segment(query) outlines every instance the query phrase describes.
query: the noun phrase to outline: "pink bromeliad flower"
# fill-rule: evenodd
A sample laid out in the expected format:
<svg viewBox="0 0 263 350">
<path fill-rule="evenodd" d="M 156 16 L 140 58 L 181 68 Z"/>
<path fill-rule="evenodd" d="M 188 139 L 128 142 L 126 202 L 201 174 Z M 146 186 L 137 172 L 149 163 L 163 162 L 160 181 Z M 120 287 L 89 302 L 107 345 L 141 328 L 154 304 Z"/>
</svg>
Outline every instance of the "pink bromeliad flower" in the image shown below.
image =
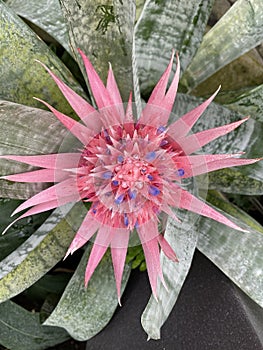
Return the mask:
<svg viewBox="0 0 263 350">
<path fill-rule="evenodd" d="M 118 298 L 120 299 L 121 282 L 130 234 L 136 228 L 144 251 L 151 288 L 156 298 L 158 276 L 164 284 L 159 256 L 161 248 L 168 258 L 177 261 L 175 253 L 162 234 L 158 232 L 158 215 L 163 212 L 176 219 L 173 208 L 183 208 L 213 219 L 236 229 L 243 230 L 221 214 L 182 188 L 180 180 L 227 167 L 236 166 L 254 163 L 258 159 L 241 159 L 234 154 L 221 154 L 191 155 L 211 141 L 230 132 L 246 121 L 247 118 L 233 123 L 194 134 L 190 134 L 191 128 L 214 98 L 217 92 L 199 106 L 187 113 L 168 127 L 167 123 L 175 100 L 179 77 L 179 61 L 177 57 L 177 69 L 169 88 L 167 86 L 174 58 L 174 53 L 167 68 L 154 89 L 139 119 L 135 121 L 133 116 L 131 95 L 125 110 L 111 67 L 109 69 L 106 88 L 85 54 L 79 50 L 85 65 L 91 89 L 98 108 L 94 109 L 91 105 L 67 86 L 46 67 L 45 67 L 81 120 L 77 122 L 56 110 L 46 102 L 42 101 L 71 133 L 83 144 L 82 149 L 72 153 L 64 153 L 41 155 L 8 155 L 0 157 L 36 166 L 42 169 L 2 177 L 2 179 L 21 182 L 55 182 L 55 184 L 30 198 L 20 205 L 13 214 L 28 209 L 20 218 L 58 207 L 70 202 L 87 201 L 92 203 L 66 255 L 71 254 L 82 246 L 97 233 L 87 265 L 85 276 L 85 284 L 87 285 L 93 273 L 106 251 L 110 246 L 116 282 Z"/>
</svg>

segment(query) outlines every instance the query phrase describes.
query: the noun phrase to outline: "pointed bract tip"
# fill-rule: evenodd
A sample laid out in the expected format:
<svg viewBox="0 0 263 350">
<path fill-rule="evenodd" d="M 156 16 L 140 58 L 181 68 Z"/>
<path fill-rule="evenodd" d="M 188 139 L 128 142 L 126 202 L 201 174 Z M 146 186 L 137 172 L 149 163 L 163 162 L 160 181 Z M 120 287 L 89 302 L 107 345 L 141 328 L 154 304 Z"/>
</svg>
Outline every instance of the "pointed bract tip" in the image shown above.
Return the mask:
<svg viewBox="0 0 263 350">
<path fill-rule="evenodd" d="M 118 303 L 121 308 L 122 306 L 120 296 L 118 296 Z"/>
<path fill-rule="evenodd" d="M 17 222 L 17 221 L 21 219 L 21 217 L 19 217 L 16 219 L 7 226 L 2 233 L 3 236 L 9 229 L 10 228 L 11 228 L 13 224 Z"/>
<path fill-rule="evenodd" d="M 65 261 L 67 257 L 71 254 L 72 256 L 72 253 L 70 249 L 68 249 L 63 259 L 63 261 Z"/>
<path fill-rule="evenodd" d="M 158 304 L 159 302 L 156 292 L 153 292 L 154 299 L 155 299 Z"/>
</svg>

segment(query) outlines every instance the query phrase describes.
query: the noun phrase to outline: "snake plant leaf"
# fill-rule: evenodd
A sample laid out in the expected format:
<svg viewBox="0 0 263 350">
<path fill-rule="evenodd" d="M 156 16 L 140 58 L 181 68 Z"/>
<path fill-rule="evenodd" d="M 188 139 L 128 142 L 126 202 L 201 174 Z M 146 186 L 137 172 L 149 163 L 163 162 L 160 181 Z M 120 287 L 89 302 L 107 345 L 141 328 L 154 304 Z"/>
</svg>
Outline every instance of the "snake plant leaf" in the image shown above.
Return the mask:
<svg viewBox="0 0 263 350">
<path fill-rule="evenodd" d="M 64 81 L 79 94 L 83 94 L 83 90 L 75 80 L 68 69 L 39 37 L 8 7 L 0 0 L 1 23 L 0 28 L 0 38 L 1 42 L 0 57 L 1 72 L 0 95 L 1 99 L 7 100 L 27 105 L 44 108 L 41 103 L 33 99 L 33 95 L 47 101 L 62 112 L 69 115 L 74 115 L 71 108 L 57 87 L 48 74 L 38 63 L 33 60 L 37 59 L 44 63 L 49 67 Z"/>
<path fill-rule="evenodd" d="M 181 84 L 189 91 L 223 67 L 259 44 L 263 41 L 263 26 L 262 28 L 263 9 L 261 0 L 238 0 L 230 9 L 204 37 L 202 42 L 195 56 L 182 77 Z"/>
<path fill-rule="evenodd" d="M 59 326 L 65 328 L 70 335 L 75 339 L 81 341 L 88 340 L 102 330 L 110 320 L 118 304 L 114 275 L 109 251 L 104 257 L 95 271 L 89 283 L 88 288 L 84 287 L 84 275 L 91 246 L 88 246 L 80 262 L 78 267 L 65 290 L 57 306 L 53 312 L 43 324 L 53 326 Z M 127 282 L 130 272 L 130 267 L 126 265 L 124 271 L 122 286 L 122 292 Z"/>
<path fill-rule="evenodd" d="M 158 285 L 157 293 L 158 297 L 158 303 L 152 295 L 142 315 L 141 320 L 142 325 L 145 331 L 148 335 L 148 339 L 160 339 L 160 329 L 168 317 L 177 299 L 190 267 L 198 239 L 198 233 L 194 226 L 196 215 L 189 215 L 189 213 L 178 212 L 176 213 L 182 222 L 179 223 L 170 218 L 168 220 L 165 232 L 165 237 L 168 241 L 178 257 L 179 263 L 172 262 L 161 252 L 161 264 L 165 282 L 167 285 L 167 291 L 161 282 Z"/>
<path fill-rule="evenodd" d="M 197 246 L 199 250 L 209 258 L 216 265 L 235 283 L 258 304 L 263 308 L 263 281 L 262 277 L 263 271 L 263 234 L 262 236 L 263 227 L 260 228 L 260 233 L 257 229 L 257 225 L 253 221 L 248 222 L 248 214 L 246 214 L 239 209 L 238 215 L 234 212 L 232 203 L 223 202 L 223 204 L 217 199 L 216 203 L 219 208 L 222 207 L 226 211 L 231 213 L 231 216 L 224 212 L 223 214 L 230 218 L 234 222 L 240 225 L 242 222 L 242 226 L 249 231 L 245 232 L 236 231 L 225 226 L 223 227 L 217 222 L 213 222 L 203 217 L 199 221 L 198 229 L 200 233 Z"/>
<path fill-rule="evenodd" d="M 0 248 L 1 246 L 0 255 L 0 261 L 3 259 L 19 246 L 27 239 L 28 239 L 33 232 L 46 220 L 50 213 L 48 212 L 43 213 L 43 214 L 30 217 L 23 219 L 17 223 L 12 226 L 5 235 L 0 235 Z M 8 199 L 0 199 L 0 210 L 1 216 L 0 229 L 0 233 L 4 231 L 4 229 L 17 217 L 9 217 L 12 213 L 21 202 L 22 201 Z"/>
<path fill-rule="evenodd" d="M 110 61 L 124 102 L 127 102 L 130 92 L 133 91 L 133 64 L 132 60 L 133 42 L 133 27 L 135 19 L 135 6 L 134 1 L 124 0 L 109 0 L 106 2 L 102 0 L 61 0 L 62 9 L 69 28 L 70 41 L 73 53 L 82 70 L 84 78 L 86 75 L 84 67 L 76 48 L 80 48 L 89 58 L 103 81 L 106 82 L 107 74 Z"/>
<path fill-rule="evenodd" d="M 49 0 L 48 2 L 45 0 L 33 1 L 35 0 L 28 0 L 24 2 L 17 0 L 9 0 L 5 3 L 16 12 L 16 14 L 25 19 L 33 23 L 43 30 L 56 40 L 70 53 L 69 41 L 69 37 L 67 28 L 62 12 L 59 2 L 59 0 Z"/>
<path fill-rule="evenodd" d="M 147 0 L 135 27 L 135 34 L 136 56 L 138 63 L 138 69 L 140 80 L 140 85 L 142 93 L 149 93 L 155 85 L 166 67 L 171 55 L 172 48 L 179 52 L 181 67 L 181 71 L 184 71 L 190 62 L 198 47 L 202 39 L 206 24 L 211 11 L 214 0 L 196 0 L 182 1 L 178 0 L 168 1 L 161 1 Z"/>
<path fill-rule="evenodd" d="M 57 327 L 48 327 L 40 325 L 39 313 L 28 311 L 11 301 L 7 301 L 4 303 L 0 304 L 0 343 L 8 349 L 17 350 L 26 350 L 30 349 L 39 350 L 43 350 L 63 342 L 69 339 L 69 335 L 62 329 Z"/>
<path fill-rule="evenodd" d="M 239 91 L 234 91 L 220 94 L 216 99 L 216 101 L 224 105 L 231 110 L 236 111 L 244 115 L 250 115 L 254 119 L 258 121 L 263 122 L 263 84 L 256 87 L 251 88 Z"/>
<path fill-rule="evenodd" d="M 42 226 L 26 241 L 22 245 L 0 262 L 0 302 L 3 302 L 20 293 L 29 287 L 39 279 L 64 257 L 69 245 L 73 238 L 76 231 L 75 226 L 79 226 L 86 212 L 85 208 L 81 203 L 77 203 L 70 211 L 71 205 L 66 205 L 62 211 L 62 207 L 55 210 Z"/>
<path fill-rule="evenodd" d="M 21 105 L 6 101 L 0 101 L 0 120 L 1 124 L 0 133 L 0 155 L 11 154 L 40 154 L 53 153 L 58 150 L 63 139 L 67 135 L 67 131 L 62 125 L 53 115 L 52 113 L 42 110 Z M 41 184 L 17 183 L 4 180 L 0 180 L 0 196 L 3 197 L 19 199 L 25 199 L 40 191 L 43 188 Z M 2 159 L 0 160 L 1 168 L 1 175 L 6 175 L 26 171 L 33 168 L 20 163 Z"/>
</svg>

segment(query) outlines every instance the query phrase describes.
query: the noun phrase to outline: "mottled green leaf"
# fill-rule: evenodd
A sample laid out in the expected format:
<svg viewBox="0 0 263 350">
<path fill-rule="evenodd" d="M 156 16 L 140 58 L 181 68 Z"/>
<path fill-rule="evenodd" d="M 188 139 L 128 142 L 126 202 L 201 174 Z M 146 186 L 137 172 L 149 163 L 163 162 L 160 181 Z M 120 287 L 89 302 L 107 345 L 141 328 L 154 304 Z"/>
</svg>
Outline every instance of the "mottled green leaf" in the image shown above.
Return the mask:
<svg viewBox="0 0 263 350">
<path fill-rule="evenodd" d="M 148 335 L 148 339 L 160 339 L 160 329 L 168 317 L 175 304 L 183 284 L 188 273 L 196 246 L 198 237 L 198 234 L 194 225 L 196 216 L 185 212 L 176 213 L 182 222 L 180 224 L 169 217 L 165 233 L 165 237 L 173 248 L 179 260 L 179 263 L 172 262 L 161 252 L 161 264 L 165 281 L 167 285 L 168 290 L 159 282 L 157 292 L 158 298 L 158 303 L 152 295 L 142 315 L 141 321 L 144 329 Z"/>
<path fill-rule="evenodd" d="M 225 105 L 229 109 L 236 111 L 244 115 L 250 115 L 254 119 L 263 122 L 263 83 L 262 85 L 241 91 L 232 91 L 220 94 L 219 95 L 216 100 L 220 103 Z"/>
<path fill-rule="evenodd" d="M 45 325 L 64 327 L 70 335 L 77 340 L 83 341 L 91 338 L 104 328 L 111 318 L 118 304 L 115 282 L 111 258 L 109 252 L 104 257 L 95 271 L 89 283 L 88 288 L 84 288 L 84 278 L 87 262 L 91 247 L 89 246 L 84 254 L 80 263 L 61 298 L 59 303 L 49 318 L 45 321 Z M 130 268 L 126 265 L 123 278 L 122 289 L 123 290 L 128 280 Z"/>
<path fill-rule="evenodd" d="M 233 217 L 239 219 L 252 229 L 257 231 L 263 233 L 263 227 L 254 219 L 240 208 L 232 203 L 219 192 L 214 190 L 210 190 L 204 194 L 204 199 L 205 199 L 210 203 L 217 207 L 226 212 Z"/>
<path fill-rule="evenodd" d="M 136 22 L 139 18 L 143 8 L 146 1 L 147 0 L 138 0 L 134 1 L 136 2 Z"/>
<path fill-rule="evenodd" d="M 226 211 L 231 213 L 231 216 L 224 212 L 223 214 L 228 217 L 234 222 L 243 228 L 249 230 L 249 232 L 243 232 L 237 231 L 214 221 L 201 217 L 199 222 L 198 229 L 200 233 L 197 246 L 199 250 L 209 258 L 216 265 L 235 283 L 256 302 L 263 307 L 263 281 L 262 277 L 263 271 L 263 227 L 260 227 L 260 233 L 258 229 L 259 224 L 252 219 L 248 219 L 249 215 L 234 207 L 231 203 L 221 201 L 217 197 L 216 205 Z"/>
<path fill-rule="evenodd" d="M 263 41 L 263 8 L 261 0 L 238 0 L 230 9 L 205 36 L 194 58 L 184 74 L 181 83 L 187 90 L 191 90 L 214 73 L 232 61 L 259 44 Z"/>
<path fill-rule="evenodd" d="M 116 79 L 124 102 L 128 101 L 129 94 L 133 89 L 133 70 L 132 66 L 133 36 L 133 28 L 135 17 L 135 5 L 133 1 L 125 0 L 106 0 L 108 1 L 98 0 L 94 1 L 88 0 L 61 0 L 62 8 L 65 17 L 68 23 L 71 46 L 77 61 L 82 69 L 84 77 L 86 75 L 81 58 L 77 52 L 77 48 L 81 48 L 83 52 L 87 55 L 105 83 L 106 80 L 109 62 L 111 62 Z"/>
<path fill-rule="evenodd" d="M 19 155 L 28 154 L 40 154 L 53 153 L 57 151 L 68 132 L 66 130 L 58 120 L 54 117 L 52 113 L 39 109 L 29 107 L 5 101 L 0 101 L 0 121 L 1 125 L 0 132 L 0 155 L 11 154 L 15 154 Z M 25 199 L 40 191 L 43 187 L 43 184 L 20 183 L 16 183 L 4 180 L 0 180 L 0 196 L 4 197 L 20 199 Z M 0 171 L 1 175 L 6 175 L 26 171 L 33 168 L 17 162 L 0 159 L 1 170 Z"/>
<path fill-rule="evenodd" d="M 59 0 L 48 0 L 50 1 L 42 0 L 37 1 L 33 0 L 29 0 L 22 2 L 18 0 L 9 0 L 5 3 L 16 12 L 16 14 L 35 24 L 57 40 L 68 52 L 70 52 L 68 31 L 66 25 L 61 9 L 59 2 Z"/>
<path fill-rule="evenodd" d="M 251 178 L 251 177 L 244 174 L 238 169 L 234 168 L 224 169 L 219 171 L 213 172 L 209 175 L 209 188 L 218 190 L 224 192 L 229 193 L 233 193 L 247 195 L 263 195 L 263 176 L 260 181 L 255 178 Z"/>
<path fill-rule="evenodd" d="M 138 62 L 138 67 L 141 90 L 145 93 L 150 91 L 156 84 L 167 65 L 171 56 L 172 48 L 179 52 L 182 72 L 187 67 L 201 42 L 206 25 L 214 0 L 196 0 L 182 1 L 178 0 L 168 1 L 161 1 L 147 0 L 140 17 L 136 25 L 135 32 L 136 57 Z"/>
<path fill-rule="evenodd" d="M 33 99 L 33 95 L 47 101 L 56 108 L 67 114 L 73 114 L 72 110 L 55 84 L 48 74 L 34 59 L 38 59 L 49 67 L 63 80 L 81 95 L 83 91 L 73 78 L 69 71 L 58 58 L 36 34 L 9 8 L 0 0 L 1 23 L 0 28 L 0 39 L 1 43 L 0 54 L 1 76 L 0 91 L 0 98 L 31 106 L 44 107 L 41 103 Z"/>
<path fill-rule="evenodd" d="M 0 343 L 9 349 L 16 350 L 43 350 L 67 340 L 69 336 L 63 329 L 56 327 L 48 327 L 40 324 L 39 313 L 28 311 L 11 301 L 7 301 L 4 303 L 0 304 Z"/>
<path fill-rule="evenodd" d="M 80 225 L 83 215 L 87 212 L 82 203 L 78 203 L 70 210 L 73 205 L 68 205 L 63 208 L 56 209 L 42 226 L 26 241 L 12 253 L 0 262 L 0 303 L 20 293 L 30 286 L 38 280 L 63 258 L 76 231 L 76 227 Z"/>
<path fill-rule="evenodd" d="M 42 214 L 37 215 L 23 219 L 12 226 L 5 235 L 0 235 L 0 261 L 8 255 L 20 245 L 43 223 L 50 213 L 47 212 Z M 0 211 L 1 215 L 0 228 L 0 234 L 17 216 L 13 217 L 9 217 L 12 213 L 20 203 L 22 202 L 18 200 L 4 199 L 0 199 Z"/>
</svg>

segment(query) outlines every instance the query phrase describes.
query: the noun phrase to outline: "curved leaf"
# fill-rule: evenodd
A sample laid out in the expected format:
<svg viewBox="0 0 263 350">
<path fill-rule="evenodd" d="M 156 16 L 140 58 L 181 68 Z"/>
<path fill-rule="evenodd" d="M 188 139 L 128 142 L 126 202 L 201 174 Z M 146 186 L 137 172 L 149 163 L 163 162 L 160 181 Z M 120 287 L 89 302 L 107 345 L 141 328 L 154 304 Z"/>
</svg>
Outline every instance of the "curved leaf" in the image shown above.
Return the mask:
<svg viewBox="0 0 263 350">
<path fill-rule="evenodd" d="M 66 24 L 60 7 L 59 0 L 48 0 L 50 1 L 42 0 L 36 1 L 32 0 L 28 0 L 24 2 L 17 0 L 9 0 L 5 3 L 16 12 L 16 14 L 26 19 L 41 28 L 51 36 L 54 37 L 70 54 L 69 39 L 68 32 Z"/>
<path fill-rule="evenodd" d="M 202 39 L 208 18 L 211 11 L 214 0 L 196 0 L 182 1 L 178 0 L 170 1 L 159 1 L 147 0 L 140 17 L 136 25 L 135 32 L 136 55 L 138 62 L 138 68 L 142 92 L 150 91 L 156 84 L 166 67 L 171 55 L 172 48 L 179 52 L 181 65 L 181 70 L 184 71 L 190 62 L 198 47 Z"/>
<path fill-rule="evenodd" d="M 262 20 L 263 14 L 262 0 L 238 0 L 230 9 L 204 37 L 203 41 L 198 50 L 194 58 L 182 77 L 181 84 L 189 91 L 220 69 L 232 61 L 262 42 L 263 38 Z"/>
<path fill-rule="evenodd" d="M 162 283 L 158 283 L 157 296 L 158 294 L 158 303 L 152 295 L 142 315 L 141 321 L 144 329 L 148 335 L 148 339 L 160 339 L 160 329 L 168 317 L 171 311 L 174 306 L 189 270 L 198 239 L 198 233 L 195 229 L 194 224 L 193 217 L 197 217 L 187 213 L 177 212 L 176 215 L 183 221 L 180 224 L 169 217 L 165 233 L 165 237 L 168 241 L 178 257 L 179 263 L 172 262 L 161 252 L 161 264 L 165 281 L 167 285 L 168 289 L 167 291 Z"/>
<path fill-rule="evenodd" d="M 227 200 L 220 192 L 214 190 L 210 190 L 206 193 L 205 194 L 206 200 L 215 206 L 226 212 L 233 217 L 234 217 L 241 220 L 241 222 L 245 223 L 249 229 L 252 229 L 261 233 L 263 233 L 263 227 L 253 218 L 248 214 L 245 212 L 240 208 Z"/>
<path fill-rule="evenodd" d="M 234 111 L 236 111 L 244 115 L 250 115 L 254 119 L 263 122 L 263 83 L 262 85 L 241 91 L 236 91 L 220 94 L 216 99 L 219 103 L 223 104 L 228 108 Z"/>
<path fill-rule="evenodd" d="M 74 222 L 80 224 L 82 216 L 87 212 L 82 203 L 78 203 L 70 211 L 71 206 L 67 205 L 64 209 L 60 208 L 54 211 L 44 224 L 24 243 L 10 255 L 0 262 L 0 303 L 20 293 L 33 284 L 52 268 L 56 264 L 62 259 L 66 252 L 75 233 L 75 229 Z M 65 211 L 68 212 L 65 217 Z"/>
<path fill-rule="evenodd" d="M 56 108 L 67 114 L 74 115 L 70 107 L 57 87 L 48 74 L 34 59 L 38 59 L 49 67 L 63 80 L 77 92 L 83 95 L 83 91 L 80 87 L 74 80 L 70 72 L 40 38 L 9 8 L 1 1 L 0 6 L 1 17 L 0 34 L 1 47 L 0 52 L 1 73 L 0 94 L 0 98 L 31 106 L 44 107 L 41 103 L 33 99 L 33 95 L 47 101 Z"/>
<path fill-rule="evenodd" d="M 233 205 L 225 202 L 221 206 L 219 199 L 215 203 L 236 217 L 223 213 L 234 222 L 240 225 L 243 221 L 242 227 L 246 228 L 250 232 L 242 232 L 233 230 L 227 227 L 202 217 L 199 222 L 198 228 L 200 232 L 197 246 L 199 250 L 209 258 L 216 265 L 235 283 L 256 302 L 263 307 L 263 243 L 262 226 L 259 233 L 252 219 L 252 223 L 247 220 L 249 214 L 243 213 L 239 208 L 238 215 L 233 210 Z"/>
<path fill-rule="evenodd" d="M 133 89 L 132 47 L 133 43 L 133 26 L 135 18 L 135 7 L 133 1 L 125 0 L 110 0 L 106 2 L 101 0 L 92 1 L 90 0 L 61 0 L 62 8 L 65 17 L 69 27 L 69 31 L 71 46 L 76 59 L 82 69 L 85 78 L 86 75 L 82 60 L 77 52 L 77 48 L 81 48 L 84 53 L 88 56 L 103 81 L 106 81 L 108 69 L 108 62 L 111 62 L 116 79 L 124 102 L 127 102 L 130 93 Z"/>
<path fill-rule="evenodd" d="M 64 327 L 70 335 L 75 339 L 81 341 L 88 340 L 102 330 L 110 320 L 118 304 L 115 281 L 110 254 L 107 253 L 96 269 L 89 283 L 88 288 L 84 287 L 84 278 L 89 252 L 90 254 L 90 245 L 84 254 L 78 267 L 65 290 L 57 306 L 53 312 L 45 322 L 45 325 Z M 130 272 L 130 267 L 126 265 L 123 277 L 122 292 L 127 282 Z"/>
<path fill-rule="evenodd" d="M 11 301 L 7 301 L 0 305 L 0 343 L 9 349 L 16 350 L 26 350 L 30 349 L 39 350 L 45 349 L 63 342 L 67 340 L 69 336 L 64 330 L 57 327 L 48 327 L 40 325 L 39 313 L 28 311 Z"/>
<path fill-rule="evenodd" d="M 1 125 L 0 132 L 0 155 L 11 154 L 43 154 L 56 152 L 59 148 L 62 142 L 63 138 L 67 135 L 67 131 L 58 120 L 54 117 L 52 113 L 42 110 L 21 105 L 6 101 L 0 101 L 0 121 Z M 43 184 L 20 183 L 0 180 L 0 196 L 4 197 L 20 199 L 25 199 L 40 191 L 43 187 Z M 22 172 L 33 168 L 17 162 L 0 159 L 1 168 L 0 173 L 4 175 Z"/>
</svg>

